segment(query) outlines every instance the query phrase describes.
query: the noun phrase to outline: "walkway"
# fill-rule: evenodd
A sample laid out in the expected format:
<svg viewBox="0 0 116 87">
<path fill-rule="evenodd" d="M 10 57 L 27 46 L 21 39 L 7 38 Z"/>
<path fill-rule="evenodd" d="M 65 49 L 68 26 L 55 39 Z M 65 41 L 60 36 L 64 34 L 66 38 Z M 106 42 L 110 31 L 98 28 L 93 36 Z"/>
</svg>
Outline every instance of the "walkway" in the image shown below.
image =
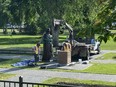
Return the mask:
<svg viewBox="0 0 116 87">
<path fill-rule="evenodd" d="M 46 70 L 34 70 L 20 69 L 6 69 L 0 68 L 0 72 L 8 73 L 12 74 L 16 74 L 16 76 L 9 79 L 8 80 L 14 81 L 18 81 L 19 77 L 19 76 L 23 76 L 24 77 L 24 81 L 29 82 L 42 82 L 48 79 L 56 77 L 66 78 L 70 78 L 82 80 L 98 80 L 112 82 L 116 82 L 116 75 L 110 75 L 96 74 L 83 73 L 79 73 L 65 72 L 50 71 Z"/>
</svg>

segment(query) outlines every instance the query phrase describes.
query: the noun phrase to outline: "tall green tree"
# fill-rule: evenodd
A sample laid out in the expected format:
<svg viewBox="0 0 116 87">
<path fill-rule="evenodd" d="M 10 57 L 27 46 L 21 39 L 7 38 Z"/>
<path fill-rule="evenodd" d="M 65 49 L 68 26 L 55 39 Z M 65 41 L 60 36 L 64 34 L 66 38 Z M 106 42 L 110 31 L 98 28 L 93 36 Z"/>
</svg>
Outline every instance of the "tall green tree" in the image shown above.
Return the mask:
<svg viewBox="0 0 116 87">
<path fill-rule="evenodd" d="M 3 29 L 3 33 L 7 33 L 7 31 L 6 24 L 9 23 L 12 17 L 8 9 L 8 8 L 10 1 L 11 0 L 0 0 L 0 19 L 1 23 L 0 21 L 0 27 L 4 28 Z"/>
<path fill-rule="evenodd" d="M 40 1 L 40 5 L 38 5 L 38 10 L 37 10 L 40 17 L 39 17 L 38 21 L 39 27 L 40 25 L 42 29 L 44 29 L 48 27 L 52 27 L 53 23 L 53 20 L 54 18 L 59 19 L 63 19 L 64 11 L 65 7 L 64 9 L 65 2 L 68 0 L 38 0 Z"/>
<path fill-rule="evenodd" d="M 36 23 L 38 18 L 37 9 L 38 3 L 37 2 L 39 1 L 35 0 L 34 1 L 32 0 L 12 0 L 10 4 L 9 9 L 13 17 L 13 21 L 11 22 L 18 24 L 16 25 L 20 25 L 25 24 L 25 32 L 28 34 L 37 34 L 37 29 L 35 29 L 37 24 Z"/>
<path fill-rule="evenodd" d="M 24 7 L 23 2 L 22 0 L 11 0 L 11 2 L 9 6 L 9 10 L 13 18 L 11 21 L 12 25 L 20 25 L 18 26 L 22 25 L 22 24 L 24 20 L 24 12 L 23 5 Z M 20 29 L 20 31 L 21 31 L 21 30 Z"/>
<path fill-rule="evenodd" d="M 98 17 L 96 24 L 96 26 L 94 26 L 98 29 L 96 30 L 100 32 L 99 34 L 101 34 L 99 37 L 100 41 L 104 40 L 106 43 L 109 38 L 110 40 L 110 37 L 113 37 L 115 42 L 116 40 L 116 36 L 109 31 L 112 29 L 116 29 L 116 0 L 106 0 L 104 3 L 104 5 L 99 13 L 98 12 L 97 19 Z"/>
<path fill-rule="evenodd" d="M 104 36 L 111 36 L 111 34 L 105 29 L 107 26 L 111 28 L 115 28 L 115 26 L 112 26 L 112 23 L 115 23 L 115 13 L 116 9 L 115 0 L 1 0 L 0 5 L 3 9 L 1 10 L 0 9 L 1 18 L 6 18 L 6 20 L 2 20 L 6 22 L 7 20 L 8 22 L 10 17 L 10 22 L 14 24 L 21 25 L 22 23 L 25 24 L 25 32 L 29 34 L 37 34 L 38 32 L 38 30 L 45 31 L 45 28 L 50 27 L 52 27 L 53 20 L 54 18 L 59 19 L 63 19 L 70 24 L 71 24 L 74 29 L 76 37 L 80 35 L 84 37 L 89 37 L 94 38 L 94 34 L 100 32 L 102 39 L 104 39 L 106 41 L 108 38 L 103 38 L 103 34 Z M 2 17 L 6 15 L 8 16 L 6 17 Z M 3 5 L 1 4 L 6 3 Z M 10 10 L 10 14 L 9 12 Z M 4 12 L 3 10 L 4 9 Z"/>
<path fill-rule="evenodd" d="M 94 30 L 93 25 L 95 21 L 97 14 L 100 10 L 100 7 L 96 0 L 69 0 L 69 2 L 67 2 L 66 7 L 67 7 L 65 11 L 66 14 L 64 16 L 65 19 L 73 26 L 75 30 L 73 30 L 77 32 L 75 33 L 76 37 L 80 37 L 78 36 L 85 37 L 89 37 L 93 38 L 92 37 L 94 38 Z"/>
</svg>

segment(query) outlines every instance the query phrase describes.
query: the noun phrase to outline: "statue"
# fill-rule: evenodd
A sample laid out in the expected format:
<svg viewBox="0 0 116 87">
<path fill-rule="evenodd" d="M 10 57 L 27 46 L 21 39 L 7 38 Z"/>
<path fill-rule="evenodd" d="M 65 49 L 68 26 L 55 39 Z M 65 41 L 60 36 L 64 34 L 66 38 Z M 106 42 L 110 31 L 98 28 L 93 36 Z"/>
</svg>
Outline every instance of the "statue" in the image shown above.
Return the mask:
<svg viewBox="0 0 116 87">
<path fill-rule="evenodd" d="M 42 61 L 47 62 L 49 62 L 51 57 L 52 57 L 52 35 L 50 33 L 50 28 L 48 28 L 43 36 L 43 56 Z"/>
</svg>

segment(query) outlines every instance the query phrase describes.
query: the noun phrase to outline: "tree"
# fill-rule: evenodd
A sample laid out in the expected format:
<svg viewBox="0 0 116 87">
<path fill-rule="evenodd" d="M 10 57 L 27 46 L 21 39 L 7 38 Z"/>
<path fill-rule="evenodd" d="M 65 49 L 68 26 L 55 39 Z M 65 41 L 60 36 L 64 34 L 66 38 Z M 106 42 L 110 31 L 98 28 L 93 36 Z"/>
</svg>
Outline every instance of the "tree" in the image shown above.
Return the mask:
<svg viewBox="0 0 116 87">
<path fill-rule="evenodd" d="M 83 37 L 89 37 L 94 38 L 94 34 L 97 33 L 101 32 L 100 38 L 105 40 L 103 41 L 107 41 L 108 38 L 105 38 L 105 36 L 112 36 L 109 31 L 106 30 L 106 27 L 115 28 L 115 26 L 112 26 L 112 23 L 115 23 L 116 15 L 115 16 L 116 11 L 116 7 L 115 0 L 2 0 L 0 3 L 1 5 L 0 6 L 4 9 L 0 10 L 1 14 L 1 18 L 7 18 L 4 20 L 2 25 L 9 21 L 13 24 L 21 25 L 22 23 L 25 24 L 25 32 L 29 34 L 37 34 L 39 30 L 44 31 L 45 31 L 46 28 L 51 27 L 52 29 L 53 23 L 52 25 L 53 21 L 54 18 L 59 19 L 63 19 L 70 24 L 71 24 L 74 29 L 75 36 L 77 37 L 81 35 Z M 8 18 L 5 17 L 6 14 Z M 5 3 L 4 5 L 1 4 Z M 35 32 L 32 32 L 33 31 Z"/>
<path fill-rule="evenodd" d="M 37 4 L 38 0 L 33 0 L 35 1 L 31 0 L 12 0 L 10 4 L 9 9 L 13 17 L 12 23 L 14 24 L 15 23 L 20 26 L 20 25 L 25 24 L 25 31 L 27 34 L 36 34 L 38 33 L 34 33 L 32 32 L 32 28 L 33 29 L 35 30 L 33 30 L 35 32 L 37 32 L 37 29 L 35 29 L 34 28 L 37 28 L 36 24 L 38 17 L 37 10 L 38 2 Z"/>
<path fill-rule="evenodd" d="M 37 11 L 39 15 L 40 16 L 38 20 L 38 24 L 42 29 L 46 29 L 46 28 L 54 26 L 53 25 L 53 20 L 54 18 L 59 19 L 64 19 L 62 18 L 64 14 L 64 5 L 67 0 L 40 0 L 38 7 L 38 10 Z"/>
<path fill-rule="evenodd" d="M 74 31 L 77 33 L 75 33 L 76 37 L 81 37 L 79 36 L 83 37 L 87 37 L 94 38 L 94 33 L 95 35 L 94 31 L 94 27 L 93 27 L 96 17 L 96 16 L 100 10 L 100 7 L 96 0 L 71 0 L 68 2 L 67 3 L 66 7 L 67 7 L 65 11 L 66 15 L 65 13 L 64 18 L 74 27 Z"/>
<path fill-rule="evenodd" d="M 0 27 L 4 28 L 3 29 L 3 33 L 6 34 L 7 32 L 6 24 L 10 22 L 11 18 L 11 15 L 8 9 L 8 8 L 10 1 L 11 0 L 1 0 L 0 3 L 0 9 L 1 7 L 0 12 L 0 19 L 1 23 L 0 21 Z"/>
<path fill-rule="evenodd" d="M 97 18 L 98 18 L 95 24 L 95 27 L 98 29 L 96 30 L 102 33 L 100 33 L 101 35 L 100 34 L 99 39 L 100 41 L 104 40 L 104 42 L 108 42 L 106 41 L 111 37 L 115 38 L 114 39 L 115 42 L 116 40 L 116 36 L 109 31 L 109 30 L 114 29 L 116 29 L 116 24 L 112 24 L 115 23 L 116 23 L 116 0 L 106 0 L 104 3 L 104 5 L 101 10 L 98 14 Z"/>
<path fill-rule="evenodd" d="M 13 18 L 12 17 L 11 23 L 12 25 L 16 25 L 21 26 L 24 21 L 24 12 L 23 5 L 24 7 L 23 2 L 23 0 L 11 0 L 9 7 L 9 10 Z M 20 27 L 20 31 L 21 33 L 21 29 Z"/>
</svg>

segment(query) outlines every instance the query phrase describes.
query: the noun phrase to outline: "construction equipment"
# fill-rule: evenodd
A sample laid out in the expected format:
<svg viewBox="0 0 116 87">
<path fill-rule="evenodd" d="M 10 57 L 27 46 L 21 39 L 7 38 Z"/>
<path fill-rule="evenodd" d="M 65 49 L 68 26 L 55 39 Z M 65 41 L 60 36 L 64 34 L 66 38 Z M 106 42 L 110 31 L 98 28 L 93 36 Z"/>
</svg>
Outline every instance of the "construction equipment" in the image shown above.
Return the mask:
<svg viewBox="0 0 116 87">
<path fill-rule="evenodd" d="M 90 39 L 89 41 L 91 42 L 88 43 L 88 39 L 87 39 L 82 42 L 81 40 L 83 39 L 79 38 L 80 39 L 76 41 L 75 39 L 74 41 L 73 32 L 73 28 L 67 23 L 63 20 L 55 19 L 54 18 L 53 25 L 53 34 L 52 32 L 53 38 L 53 46 L 56 48 L 58 48 L 62 46 L 63 45 L 59 43 L 59 38 L 60 26 L 63 26 L 63 30 L 68 30 L 69 32 L 68 43 L 69 41 L 72 47 L 72 53 L 71 51 L 72 60 L 78 60 L 80 58 L 83 60 L 88 60 L 89 58 L 90 53 L 96 51 L 98 52 L 96 53 L 100 53 L 100 43 L 96 41 L 93 40 L 95 39 Z"/>
<path fill-rule="evenodd" d="M 59 45 L 59 36 L 60 28 L 59 30 L 60 26 L 64 26 L 63 29 L 66 30 L 66 28 L 69 32 L 69 40 L 72 46 L 73 44 L 73 30 L 71 26 L 63 20 L 55 19 L 54 20 L 53 24 L 54 22 L 53 26 L 54 24 L 53 29 L 53 45 L 54 47 L 58 47 Z"/>
</svg>

